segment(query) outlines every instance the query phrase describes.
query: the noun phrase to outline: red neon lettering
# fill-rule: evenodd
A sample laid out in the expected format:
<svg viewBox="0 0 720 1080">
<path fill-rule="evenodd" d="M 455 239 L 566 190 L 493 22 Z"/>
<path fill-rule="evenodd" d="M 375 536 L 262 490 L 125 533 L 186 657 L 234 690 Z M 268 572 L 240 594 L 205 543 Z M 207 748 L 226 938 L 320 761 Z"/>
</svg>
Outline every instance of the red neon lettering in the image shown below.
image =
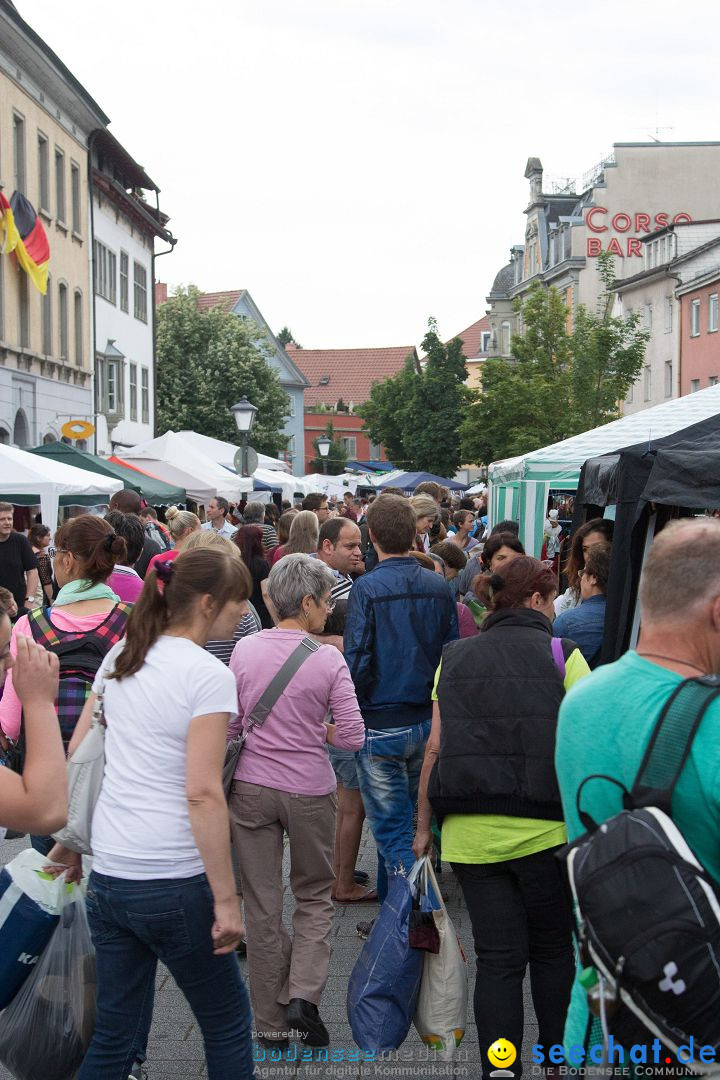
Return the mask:
<svg viewBox="0 0 720 1080">
<path fill-rule="evenodd" d="M 669 223 L 669 218 L 667 213 L 658 213 L 655 217 L 654 221 L 656 229 L 666 228 Z"/>
<path fill-rule="evenodd" d="M 598 225 L 593 224 L 593 218 L 595 214 L 607 214 L 607 209 L 603 207 L 595 207 L 588 211 L 586 218 L 586 224 L 589 229 L 594 232 L 602 232 L 607 231 L 608 227 L 606 224 Z"/>
<path fill-rule="evenodd" d="M 602 252 L 602 241 L 596 237 L 587 238 L 587 257 L 596 257 Z"/>
<path fill-rule="evenodd" d="M 615 214 L 612 220 L 612 228 L 621 233 L 627 232 L 631 228 L 632 222 L 630 217 L 627 213 L 622 212 Z"/>
<path fill-rule="evenodd" d="M 622 257 L 624 254 L 618 238 L 613 237 L 608 244 L 607 251 L 608 254 L 616 254 Z"/>
<path fill-rule="evenodd" d="M 673 224 L 680 223 L 682 222 L 687 223 L 692 222 L 692 219 L 690 215 L 684 212 L 682 212 L 675 215 L 673 219 Z"/>
<path fill-rule="evenodd" d="M 636 238 L 628 238 L 627 243 L 627 256 L 637 256 L 642 257 L 643 253 L 642 248 L 642 244 L 640 240 Z"/>
<path fill-rule="evenodd" d="M 645 213 L 635 213 L 635 232 L 650 232 L 650 215 Z M 627 254 L 631 254 L 629 250 Z"/>
</svg>

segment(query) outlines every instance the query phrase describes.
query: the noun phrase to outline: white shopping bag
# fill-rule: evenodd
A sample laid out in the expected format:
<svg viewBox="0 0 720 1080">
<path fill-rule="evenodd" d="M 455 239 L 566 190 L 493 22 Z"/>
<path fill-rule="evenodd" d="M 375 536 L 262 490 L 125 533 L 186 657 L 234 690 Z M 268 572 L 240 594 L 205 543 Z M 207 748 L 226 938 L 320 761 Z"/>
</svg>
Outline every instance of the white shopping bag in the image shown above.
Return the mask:
<svg viewBox="0 0 720 1080">
<path fill-rule="evenodd" d="M 433 917 L 439 934 L 440 948 L 437 954 L 425 952 L 422 977 L 414 1021 L 414 1025 L 424 1043 L 435 1050 L 439 1059 L 451 1061 L 465 1033 L 467 1013 L 468 992 L 466 962 L 454 928 L 446 910 L 430 859 L 426 858 L 421 872 L 420 891 L 428 895 L 434 894 L 440 906 L 440 910 L 433 910 Z"/>
</svg>

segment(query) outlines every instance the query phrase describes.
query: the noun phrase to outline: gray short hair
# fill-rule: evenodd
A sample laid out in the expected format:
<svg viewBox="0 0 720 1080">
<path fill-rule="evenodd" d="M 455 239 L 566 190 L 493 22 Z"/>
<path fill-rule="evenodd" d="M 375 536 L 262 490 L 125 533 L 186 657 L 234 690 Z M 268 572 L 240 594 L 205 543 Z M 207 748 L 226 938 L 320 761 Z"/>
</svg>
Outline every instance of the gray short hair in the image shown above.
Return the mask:
<svg viewBox="0 0 720 1080">
<path fill-rule="evenodd" d="M 265 511 L 265 504 L 256 501 L 247 503 L 243 512 L 243 519 L 245 524 L 264 523 Z"/>
<path fill-rule="evenodd" d="M 318 559 L 302 553 L 284 555 L 273 567 L 267 579 L 267 591 L 281 621 L 297 615 L 301 609 L 303 597 L 309 595 L 319 604 L 332 588 L 336 580 L 331 570 Z"/>
<path fill-rule="evenodd" d="M 697 519 L 682 519 L 669 523 L 656 537 L 643 567 L 639 589 L 639 599 L 642 615 L 645 620 L 686 620 L 692 618 L 694 609 L 720 593 L 720 522 L 713 518 L 704 517 Z"/>
</svg>

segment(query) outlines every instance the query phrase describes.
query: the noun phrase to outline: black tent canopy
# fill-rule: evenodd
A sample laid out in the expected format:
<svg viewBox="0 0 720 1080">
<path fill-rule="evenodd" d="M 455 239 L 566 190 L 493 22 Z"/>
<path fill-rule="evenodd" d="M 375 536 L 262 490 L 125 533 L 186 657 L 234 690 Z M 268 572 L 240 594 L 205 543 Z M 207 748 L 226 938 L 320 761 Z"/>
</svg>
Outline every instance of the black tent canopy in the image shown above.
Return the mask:
<svg viewBox="0 0 720 1080">
<path fill-rule="evenodd" d="M 607 600 L 603 662 L 615 660 L 634 643 L 638 620 L 636 609 L 637 592 L 642 564 L 653 537 L 670 519 L 720 507 L 720 415 L 715 415 L 663 438 L 647 441 L 586 461 L 581 471 L 576 501 L 576 526 L 584 508 L 616 505 L 615 526 Z"/>
</svg>

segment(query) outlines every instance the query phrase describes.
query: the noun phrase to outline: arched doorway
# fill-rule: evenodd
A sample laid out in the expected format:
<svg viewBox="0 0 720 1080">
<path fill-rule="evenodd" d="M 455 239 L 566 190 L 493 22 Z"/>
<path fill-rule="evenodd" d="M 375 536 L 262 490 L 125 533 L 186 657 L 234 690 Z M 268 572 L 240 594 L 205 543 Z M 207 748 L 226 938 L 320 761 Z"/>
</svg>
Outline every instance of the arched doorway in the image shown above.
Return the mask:
<svg viewBox="0 0 720 1080">
<path fill-rule="evenodd" d="M 13 437 L 13 443 L 18 447 L 23 449 L 29 446 L 29 428 L 25 412 L 20 408 L 16 414 L 14 422 Z"/>
<path fill-rule="evenodd" d="M 43 445 L 52 444 L 58 442 L 57 437 L 53 432 L 48 432 L 43 438 Z"/>
<path fill-rule="evenodd" d="M 10 441 L 10 434 L 8 430 L 3 427 L 0 427 L 0 445 L 9 445 Z"/>
</svg>

